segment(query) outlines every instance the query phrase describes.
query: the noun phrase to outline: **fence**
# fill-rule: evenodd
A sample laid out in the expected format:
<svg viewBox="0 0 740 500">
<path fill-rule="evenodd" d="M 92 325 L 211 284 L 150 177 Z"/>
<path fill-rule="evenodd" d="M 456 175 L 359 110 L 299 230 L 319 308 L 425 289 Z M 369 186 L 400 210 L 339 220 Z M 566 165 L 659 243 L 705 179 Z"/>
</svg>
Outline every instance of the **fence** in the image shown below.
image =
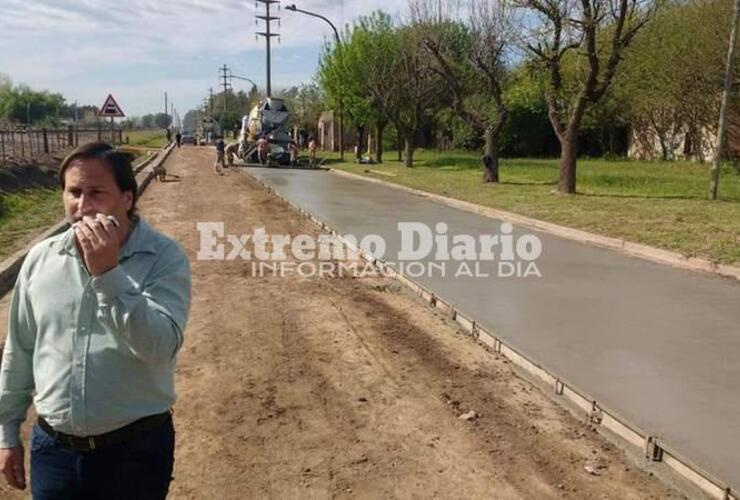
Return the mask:
<svg viewBox="0 0 740 500">
<path fill-rule="evenodd" d="M 78 128 L 71 126 L 64 128 L 43 128 L 37 129 L 22 127 L 0 127 L 0 161 L 7 159 L 31 158 L 47 154 L 63 151 L 83 143 L 95 141 L 103 141 L 118 144 L 122 143 L 122 133 L 121 129 L 85 128 Z"/>
</svg>

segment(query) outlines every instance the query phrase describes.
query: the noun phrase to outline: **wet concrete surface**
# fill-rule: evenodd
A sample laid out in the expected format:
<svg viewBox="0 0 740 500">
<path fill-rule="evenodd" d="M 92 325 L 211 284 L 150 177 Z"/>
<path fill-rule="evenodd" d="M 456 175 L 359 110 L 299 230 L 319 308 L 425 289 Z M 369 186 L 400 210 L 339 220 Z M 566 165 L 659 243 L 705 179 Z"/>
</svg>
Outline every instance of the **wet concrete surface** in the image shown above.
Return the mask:
<svg viewBox="0 0 740 500">
<path fill-rule="evenodd" d="M 668 267 L 515 226 L 513 236 L 515 240 L 526 234 L 536 235 L 542 243 L 542 253 L 534 262 L 542 277 L 501 277 L 496 263 L 484 262 L 478 277 L 454 276 L 461 263 L 448 261 L 444 277 L 440 271 L 414 278 L 514 347 L 646 431 L 665 440 L 673 449 L 737 490 L 740 484 L 740 284 L 731 280 Z M 437 223 L 446 222 L 449 235 L 499 234 L 502 222 L 451 208 L 402 191 L 324 172 L 255 168 L 246 170 L 343 234 L 383 236 L 387 245 L 384 260 L 396 261 L 402 242 L 398 222 L 421 222 L 434 230 Z M 475 262 L 470 262 L 470 270 L 475 273 Z"/>
</svg>

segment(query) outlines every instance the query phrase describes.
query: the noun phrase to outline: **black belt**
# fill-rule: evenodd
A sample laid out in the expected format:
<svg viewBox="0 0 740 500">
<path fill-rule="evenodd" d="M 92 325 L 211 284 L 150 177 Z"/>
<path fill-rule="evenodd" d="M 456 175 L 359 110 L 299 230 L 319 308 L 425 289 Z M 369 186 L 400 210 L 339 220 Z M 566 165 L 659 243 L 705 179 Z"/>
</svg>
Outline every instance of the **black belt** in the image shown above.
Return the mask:
<svg viewBox="0 0 740 500">
<path fill-rule="evenodd" d="M 115 430 L 95 436 L 81 437 L 70 435 L 55 431 L 51 425 L 42 417 L 38 417 L 38 426 L 56 440 L 64 448 L 74 451 L 89 451 L 108 446 L 122 443 L 128 441 L 149 430 L 153 429 L 169 420 L 172 412 L 168 411 L 164 413 L 148 416 L 135 421 L 125 426 Z"/>
</svg>

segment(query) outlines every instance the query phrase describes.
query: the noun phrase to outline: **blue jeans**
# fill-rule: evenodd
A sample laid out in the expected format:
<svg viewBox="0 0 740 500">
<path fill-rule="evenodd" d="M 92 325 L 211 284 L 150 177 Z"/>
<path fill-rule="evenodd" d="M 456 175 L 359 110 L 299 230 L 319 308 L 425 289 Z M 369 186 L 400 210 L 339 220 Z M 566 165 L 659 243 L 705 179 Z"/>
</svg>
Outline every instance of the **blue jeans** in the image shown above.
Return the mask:
<svg viewBox="0 0 740 500">
<path fill-rule="evenodd" d="M 83 452 L 67 450 L 59 446 L 56 440 L 37 425 L 33 427 L 31 443 L 31 492 L 34 500 L 103 500 L 116 499 L 157 500 L 166 498 L 171 479 L 174 462 L 174 431 L 172 420 L 168 419 L 165 423 L 123 443 Z"/>
</svg>

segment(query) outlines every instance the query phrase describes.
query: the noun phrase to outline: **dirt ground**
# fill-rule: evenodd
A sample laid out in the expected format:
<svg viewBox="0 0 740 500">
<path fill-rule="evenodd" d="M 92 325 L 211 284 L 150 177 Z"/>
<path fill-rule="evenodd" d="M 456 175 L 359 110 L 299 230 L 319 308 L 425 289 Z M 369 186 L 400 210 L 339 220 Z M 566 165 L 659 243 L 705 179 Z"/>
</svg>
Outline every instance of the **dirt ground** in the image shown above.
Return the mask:
<svg viewBox="0 0 740 500">
<path fill-rule="evenodd" d="M 317 278 L 255 276 L 249 261 L 196 261 L 199 238 L 195 222 L 224 221 L 227 233 L 248 234 L 263 226 L 268 234 L 316 234 L 318 229 L 239 171 L 218 176 L 211 173 L 212 148 L 185 147 L 174 151 L 167 163 L 168 172 L 179 176 L 170 182 L 151 184 L 140 204 L 141 213 L 157 227 L 182 242 L 193 263 L 193 304 L 177 371 L 178 401 L 174 409 L 177 435 L 176 464 L 171 499 L 320 498 L 677 498 L 681 496 L 627 462 L 622 453 L 515 375 L 506 362 L 485 351 L 444 317 L 428 308 L 395 282 L 384 278 Z M 0 324 L 4 324 L 8 297 L 0 302 Z M 458 417 L 472 409 L 480 416 L 469 422 Z M 9 493 L 7 487 L 0 487 L 1 498 L 22 498 Z M 588 464 L 598 475 L 585 471 Z"/>
</svg>

